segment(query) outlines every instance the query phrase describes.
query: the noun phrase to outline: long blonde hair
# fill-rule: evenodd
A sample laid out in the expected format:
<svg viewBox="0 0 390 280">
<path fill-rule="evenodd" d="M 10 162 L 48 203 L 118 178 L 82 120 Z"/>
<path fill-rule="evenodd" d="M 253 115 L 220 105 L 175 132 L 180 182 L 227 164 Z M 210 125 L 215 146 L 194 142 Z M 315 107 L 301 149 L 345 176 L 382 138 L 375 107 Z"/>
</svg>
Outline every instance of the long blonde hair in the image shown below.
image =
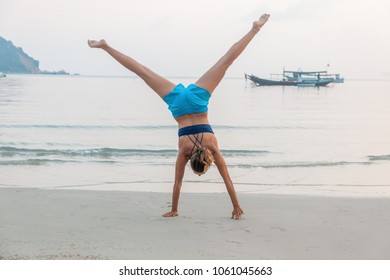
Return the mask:
<svg viewBox="0 0 390 280">
<path fill-rule="evenodd" d="M 214 158 L 210 150 L 204 147 L 197 147 L 197 150 L 191 155 L 190 160 L 191 167 L 195 174 L 199 175 L 199 176 L 204 174 L 208 171 L 214 160 Z"/>
</svg>

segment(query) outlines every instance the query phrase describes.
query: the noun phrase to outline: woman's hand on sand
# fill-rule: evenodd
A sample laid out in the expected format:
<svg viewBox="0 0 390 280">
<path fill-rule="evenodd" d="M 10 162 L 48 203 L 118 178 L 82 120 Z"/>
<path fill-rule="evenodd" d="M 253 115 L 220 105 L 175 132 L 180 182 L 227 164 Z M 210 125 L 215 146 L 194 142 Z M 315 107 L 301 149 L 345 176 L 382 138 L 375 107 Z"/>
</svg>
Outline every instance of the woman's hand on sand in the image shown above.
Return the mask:
<svg viewBox="0 0 390 280">
<path fill-rule="evenodd" d="M 263 14 L 259 19 L 258 21 L 254 21 L 253 24 L 253 29 L 252 29 L 256 34 L 268 20 L 270 16 L 270 14 Z"/>
<path fill-rule="evenodd" d="M 243 213 L 244 215 L 243 209 L 242 211 L 241 207 L 235 207 L 232 213 L 232 217 L 230 218 L 238 220 L 243 218 Z"/>
<path fill-rule="evenodd" d="M 108 46 L 107 42 L 103 39 L 98 41 L 94 40 L 88 40 L 88 45 L 92 48 L 104 48 Z"/>
<path fill-rule="evenodd" d="M 176 211 L 172 211 L 168 212 L 162 215 L 164 217 L 174 217 L 178 216 L 178 212 Z"/>
</svg>

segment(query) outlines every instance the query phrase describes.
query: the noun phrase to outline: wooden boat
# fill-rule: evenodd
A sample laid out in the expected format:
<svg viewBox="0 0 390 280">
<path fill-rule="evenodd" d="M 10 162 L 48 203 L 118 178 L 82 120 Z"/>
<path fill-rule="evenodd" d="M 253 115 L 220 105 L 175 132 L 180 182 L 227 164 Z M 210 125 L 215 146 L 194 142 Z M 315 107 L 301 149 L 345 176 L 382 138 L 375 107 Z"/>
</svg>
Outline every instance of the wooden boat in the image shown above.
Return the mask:
<svg viewBox="0 0 390 280">
<path fill-rule="evenodd" d="M 284 79 L 280 80 L 273 80 L 260 78 L 254 75 L 251 75 L 245 74 L 245 77 L 250 80 L 256 85 L 261 86 L 315 86 L 317 87 L 322 86 L 326 86 L 334 80 L 332 79 L 324 79 L 314 80 L 296 79 L 285 77 Z"/>
</svg>

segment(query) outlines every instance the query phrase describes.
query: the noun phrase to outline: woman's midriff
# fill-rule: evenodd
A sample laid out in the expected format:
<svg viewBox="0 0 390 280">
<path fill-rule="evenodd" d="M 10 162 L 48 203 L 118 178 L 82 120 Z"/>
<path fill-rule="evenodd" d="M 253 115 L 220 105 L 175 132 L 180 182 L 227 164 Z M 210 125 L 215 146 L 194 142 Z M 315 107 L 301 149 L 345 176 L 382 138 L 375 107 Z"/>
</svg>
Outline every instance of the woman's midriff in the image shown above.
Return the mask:
<svg viewBox="0 0 390 280">
<path fill-rule="evenodd" d="M 205 113 L 189 114 L 184 115 L 179 117 L 175 119 L 178 123 L 178 127 L 179 129 L 184 127 L 196 125 L 201 124 L 209 124 L 208 118 L 208 114 L 206 111 Z"/>
</svg>

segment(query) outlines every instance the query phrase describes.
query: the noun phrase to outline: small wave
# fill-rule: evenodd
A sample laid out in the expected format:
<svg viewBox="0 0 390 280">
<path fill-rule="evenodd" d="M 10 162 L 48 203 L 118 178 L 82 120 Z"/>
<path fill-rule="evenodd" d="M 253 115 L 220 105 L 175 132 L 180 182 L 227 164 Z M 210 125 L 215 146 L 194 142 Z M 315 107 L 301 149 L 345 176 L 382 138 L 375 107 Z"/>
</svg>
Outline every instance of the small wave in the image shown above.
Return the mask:
<svg viewBox="0 0 390 280">
<path fill-rule="evenodd" d="M 76 125 L 68 124 L 70 125 L 54 124 L 0 124 L 0 128 L 5 129 L 64 129 L 87 130 L 151 130 L 178 130 L 177 126 L 173 125 L 141 125 L 137 126 L 127 125 Z M 291 129 L 295 130 L 310 129 L 317 129 L 312 127 L 298 126 L 280 126 L 252 125 L 219 125 L 217 124 L 212 126 L 216 131 L 221 130 L 282 130 Z"/>
<path fill-rule="evenodd" d="M 0 166 L 20 166 L 24 165 L 33 166 L 39 166 L 49 164 L 60 164 L 72 162 L 72 161 L 66 160 L 50 159 L 27 159 L 25 160 L 14 160 L 4 161 L 0 161 Z M 77 162 L 75 161 L 73 161 L 73 162 Z"/>
<path fill-rule="evenodd" d="M 264 168 L 298 168 L 317 167 L 331 167 L 335 166 L 354 165 L 367 165 L 371 163 L 367 162 L 354 162 L 342 161 L 339 161 L 335 162 L 305 162 L 291 163 L 281 164 L 271 165 Z"/>
<path fill-rule="evenodd" d="M 157 150 L 145 149 L 124 149 L 108 148 L 86 149 L 81 149 L 77 150 L 71 149 L 62 150 L 58 149 L 30 149 L 10 147 L 0 147 L 0 155 L 4 157 L 12 157 L 16 156 L 31 157 L 36 157 L 59 156 L 68 158 L 71 157 L 84 157 L 107 158 L 136 157 L 166 157 L 168 158 L 177 156 L 178 151 L 175 149 L 161 149 Z M 246 157 L 264 155 L 262 154 L 270 153 L 269 151 L 253 150 L 221 150 L 222 154 L 227 157 Z"/>
<path fill-rule="evenodd" d="M 257 125 L 212 125 L 212 127 L 216 130 L 292 130 L 317 129 L 321 129 L 317 127 L 296 126 L 277 126 Z"/>
<path fill-rule="evenodd" d="M 271 153 L 270 151 L 256 150 L 226 150 L 222 149 L 221 152 L 225 157 L 239 157 L 254 156 L 258 156 L 266 154 Z"/>
<path fill-rule="evenodd" d="M 123 149 L 111 148 L 81 149 L 32 149 L 5 146 L 0 147 L 1 165 L 43 165 L 47 164 L 78 163 L 122 163 L 131 164 L 140 160 L 147 165 L 152 165 L 158 162 L 158 165 L 173 164 L 178 153 L 177 149 Z M 370 161 L 323 161 L 313 162 L 309 161 L 305 162 L 289 162 L 285 161 L 279 162 L 266 162 L 262 159 L 259 163 L 259 159 L 272 152 L 264 150 L 242 150 L 229 149 L 221 151 L 225 158 L 230 158 L 228 161 L 230 167 L 234 167 L 244 169 L 256 168 L 273 169 L 330 167 L 354 165 L 365 165 L 374 164 L 373 161 L 382 160 L 390 160 L 390 155 L 378 156 L 369 156 Z M 161 159 L 166 159 L 162 164 Z M 235 162 L 234 158 L 239 162 Z"/>
<path fill-rule="evenodd" d="M 254 168 L 274 169 L 279 168 L 305 168 L 326 167 L 332 167 L 350 165 L 369 165 L 373 163 L 369 162 L 355 162 L 339 161 L 337 162 L 301 162 L 281 163 L 277 163 L 265 164 L 261 163 L 257 164 L 231 164 L 228 166 L 232 167 L 236 167 L 245 169 Z"/>
<path fill-rule="evenodd" d="M 380 155 L 378 156 L 368 156 L 369 160 L 372 161 L 389 161 L 390 159 L 390 155 Z"/>
<path fill-rule="evenodd" d="M 115 125 L 71 125 L 49 124 L 14 124 L 8 125 L 0 124 L 0 128 L 4 128 L 31 129 L 75 129 L 79 130 L 98 129 L 106 130 L 107 129 L 124 129 L 149 130 L 155 130 L 160 129 L 164 130 L 169 129 L 177 129 L 177 126 L 171 125 L 153 125 L 137 126 Z"/>
<path fill-rule="evenodd" d="M 177 150 L 171 149 L 154 150 L 140 149 L 124 149 L 106 148 L 92 149 L 70 150 L 61 150 L 55 149 L 51 150 L 41 149 L 29 149 L 9 147 L 0 147 L 0 153 L 3 157 L 24 156 L 30 157 L 33 156 L 39 157 L 52 156 L 75 157 L 88 157 L 105 158 L 118 157 L 141 156 L 164 156 L 169 157 L 177 155 Z"/>
</svg>

